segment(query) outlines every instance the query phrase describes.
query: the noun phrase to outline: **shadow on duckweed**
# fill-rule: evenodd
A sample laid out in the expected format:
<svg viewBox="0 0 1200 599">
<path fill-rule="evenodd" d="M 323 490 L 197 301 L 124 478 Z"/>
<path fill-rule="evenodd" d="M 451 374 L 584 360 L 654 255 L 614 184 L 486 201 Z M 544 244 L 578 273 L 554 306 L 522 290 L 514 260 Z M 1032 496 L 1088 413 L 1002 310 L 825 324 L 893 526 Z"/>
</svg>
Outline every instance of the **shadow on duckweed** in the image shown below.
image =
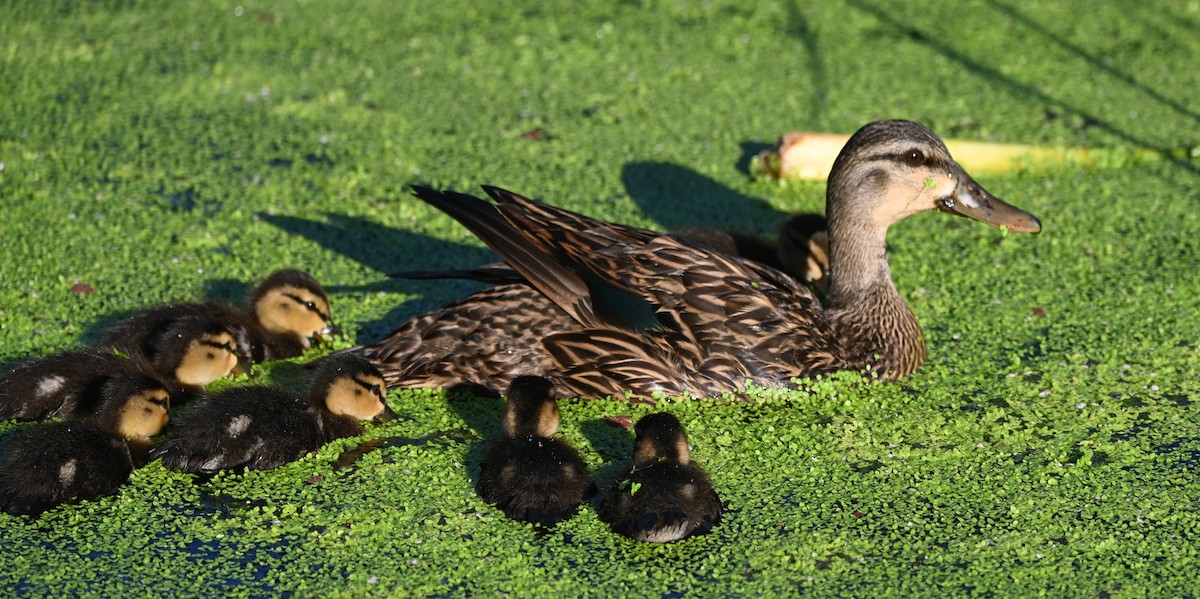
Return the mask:
<svg viewBox="0 0 1200 599">
<path fill-rule="evenodd" d="M 947 44 L 945 36 L 923 32 L 885 8 L 883 4 L 864 0 L 847 0 L 851 7 L 874 17 L 885 27 L 890 28 L 897 37 L 926 47 L 941 56 L 963 67 L 976 76 L 1007 90 L 1010 95 L 1035 101 L 1047 110 L 1048 120 L 1058 116 L 1051 111 L 1066 113 L 1079 120 L 1081 129 L 1096 127 L 1131 145 L 1156 152 L 1165 160 L 1191 173 L 1199 173 L 1200 169 L 1185 158 L 1177 155 L 1169 148 L 1157 147 L 1136 135 L 1115 125 L 1100 114 L 1091 112 L 1055 97 L 1035 85 L 1018 81 L 1003 73 L 999 67 L 986 64 Z M 1048 32 L 1008 6 L 993 2 L 993 7 L 1010 19 L 1021 22 L 1025 26 L 1061 45 L 1065 43 Z M 1164 102 L 1164 96 L 1136 82 L 1125 74 L 1110 68 L 1104 72 L 1138 89 L 1160 103 Z M 1074 46 L 1066 45 L 1065 49 L 1075 54 L 1096 70 L 1099 60 Z M 1165 102 L 1167 106 L 1179 111 L 1175 102 Z M 1195 115 L 1186 110 L 1180 113 L 1195 119 Z"/>
<path fill-rule="evenodd" d="M 306 238 L 329 250 L 337 253 L 381 274 L 380 281 L 364 285 L 327 286 L 328 291 L 352 292 L 401 291 L 409 285 L 408 281 L 386 278 L 387 273 L 410 270 L 438 270 L 476 266 L 498 261 L 498 257 L 487 248 L 445 240 L 420 233 L 393 228 L 362 217 L 347 216 L 335 213 L 325 213 L 327 223 L 297 217 L 259 213 L 258 217 L 286 232 Z"/>
<path fill-rule="evenodd" d="M 372 342 L 388 334 L 405 320 L 481 289 L 483 285 L 469 281 L 457 280 L 417 282 L 386 277 L 387 273 L 416 270 L 445 270 L 477 266 L 498 261 L 498 257 L 486 248 L 449 241 L 410 231 L 389 227 L 365 218 L 326 213 L 327 222 L 282 215 L 260 213 L 258 217 L 286 232 L 306 238 L 329 250 L 352 260 L 380 274 L 378 281 L 360 285 L 330 285 L 325 288 L 330 293 L 418 292 L 426 296 L 404 302 L 377 319 L 359 323 L 359 343 Z"/>
<path fill-rule="evenodd" d="M 751 233 L 771 231 L 787 216 L 762 199 L 742 194 L 715 180 L 686 167 L 665 162 L 631 162 L 622 167 L 622 180 L 627 192 L 643 212 L 665 229 L 696 227 L 730 229 Z M 748 169 L 749 158 L 744 158 Z"/>
<path fill-rule="evenodd" d="M 444 446 L 459 444 L 467 444 L 477 440 L 479 437 L 465 427 L 453 430 L 434 433 L 418 437 L 396 436 L 375 438 L 361 443 L 343 451 L 333 463 L 335 467 L 342 469 L 357 469 L 357 464 L 363 457 L 376 450 L 392 447 L 437 445 Z M 383 463 L 390 463 L 386 457 Z"/>
</svg>

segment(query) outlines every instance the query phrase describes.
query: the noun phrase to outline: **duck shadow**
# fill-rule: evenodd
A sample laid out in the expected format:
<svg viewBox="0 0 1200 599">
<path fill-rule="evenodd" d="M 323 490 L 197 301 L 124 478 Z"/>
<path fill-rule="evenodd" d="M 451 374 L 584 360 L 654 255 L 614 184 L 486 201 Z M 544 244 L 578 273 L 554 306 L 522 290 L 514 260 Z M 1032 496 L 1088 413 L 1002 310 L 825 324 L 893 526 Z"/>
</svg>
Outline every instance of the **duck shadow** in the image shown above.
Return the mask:
<svg viewBox="0 0 1200 599">
<path fill-rule="evenodd" d="M 622 477 L 629 466 L 630 456 L 632 455 L 634 438 L 630 430 L 611 425 L 602 418 L 585 420 L 579 426 L 582 435 L 587 438 L 593 450 L 601 456 L 603 463 L 592 471 L 592 477 L 598 491 L 589 499 L 590 506 L 598 510 L 612 482 Z"/>
<path fill-rule="evenodd" d="M 325 248 L 384 275 L 380 281 L 363 285 L 344 285 L 327 287 L 331 291 L 352 292 L 401 291 L 407 286 L 405 281 L 385 277 L 389 273 L 412 270 L 437 270 L 469 267 L 497 261 L 496 255 L 486 248 L 449 241 L 423 234 L 389 227 L 364 218 L 331 213 L 325 213 L 326 222 L 289 216 L 260 213 L 260 218 L 286 232 L 306 238 Z"/>
<path fill-rule="evenodd" d="M 464 457 L 464 465 L 467 469 L 473 488 L 478 485 L 481 466 L 485 458 L 488 447 L 493 440 L 501 438 L 504 434 L 502 423 L 505 401 L 498 396 L 472 386 L 460 386 L 447 390 L 447 402 L 449 407 L 475 435 L 478 440 L 470 444 Z"/>
<path fill-rule="evenodd" d="M 458 280 L 419 282 L 391 278 L 385 275 L 393 272 L 417 270 L 446 270 L 477 266 L 499 260 L 495 254 L 486 248 L 449 241 L 427 235 L 386 226 L 366 218 L 326 212 L 325 222 L 290 216 L 259 213 L 260 218 L 286 232 L 306 238 L 329 250 L 352 260 L 381 274 L 380 280 L 360 285 L 333 285 L 325 288 L 331 293 L 417 292 L 422 297 L 404 302 L 377 319 L 359 323 L 360 340 L 373 341 L 388 333 L 407 317 L 429 310 L 482 288 L 481 284 Z"/>
<path fill-rule="evenodd" d="M 632 162 L 622 168 L 622 181 L 628 193 L 644 213 L 666 230 L 693 227 L 715 228 L 759 233 L 772 229 L 786 217 L 785 213 L 776 209 L 764 200 L 740 193 L 719 182 L 683 166 L 662 162 Z M 743 147 L 743 157 L 739 164 L 744 162 L 747 169 L 750 161 L 749 152 L 758 146 L 748 141 Z"/>
<path fill-rule="evenodd" d="M 1080 129 L 1095 127 L 1130 145 L 1157 153 L 1168 162 L 1191 173 L 1200 172 L 1187 158 L 1176 155 L 1168 148 L 1157 146 L 1138 134 L 1117 125 L 1101 112 L 1094 112 L 1055 96 L 1035 85 L 1023 82 L 1005 74 L 999 68 L 971 57 L 946 42 L 947 37 L 921 31 L 902 17 L 887 4 L 870 0 L 847 0 L 851 8 L 875 18 L 898 39 L 920 45 L 969 71 L 974 76 L 992 83 L 1011 96 L 1035 102 L 1043 108 L 1049 121 L 1066 114 L 1078 120 Z M 1197 115 L 1179 103 L 1169 99 L 1160 92 L 1135 80 L 1127 74 L 1106 65 L 1104 61 L 1071 44 L 1011 6 L 992 0 L 989 4 L 1006 18 L 1035 33 L 1084 62 L 1088 67 L 1140 92 L 1153 101 L 1167 107 L 1189 119 L 1195 120 Z M 952 127 L 947 133 L 955 133 Z"/>
</svg>

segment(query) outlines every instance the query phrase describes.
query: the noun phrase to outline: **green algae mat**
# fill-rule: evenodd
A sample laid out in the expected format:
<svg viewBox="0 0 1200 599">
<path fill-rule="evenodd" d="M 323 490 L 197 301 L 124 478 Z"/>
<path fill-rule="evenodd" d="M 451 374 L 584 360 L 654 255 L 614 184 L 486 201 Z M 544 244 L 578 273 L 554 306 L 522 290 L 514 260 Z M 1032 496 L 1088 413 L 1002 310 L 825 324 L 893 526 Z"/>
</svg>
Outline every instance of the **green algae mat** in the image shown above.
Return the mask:
<svg viewBox="0 0 1200 599">
<path fill-rule="evenodd" d="M 408 195 L 411 182 L 464 190 L 492 183 L 604 219 L 654 228 L 718 225 L 767 234 L 786 212 L 823 210 L 824 185 L 753 179 L 749 159 L 786 130 L 851 132 L 872 119 L 905 118 L 924 122 L 944 137 L 1111 150 L 1113 159 L 1095 168 L 1056 166 L 978 178 L 990 192 L 1041 217 L 1041 236 L 1008 235 L 965 220 L 927 213 L 893 227 L 889 241 L 894 278 L 925 329 L 930 361 L 901 384 L 871 385 L 849 375 L 814 381 L 746 403 L 678 403 L 665 406 L 683 421 L 728 510 L 712 534 L 664 546 L 638 544 L 608 532 L 590 504 L 560 526 L 545 531 L 508 520 L 475 497 L 472 486 L 486 440 L 499 434 L 500 401 L 437 390 L 397 390 L 388 399 L 402 417 L 274 471 L 194 477 L 149 464 L 114 497 L 59 507 L 36 519 L 0 514 L 0 594 L 38 596 L 175 596 L 704 595 L 1161 597 L 1200 595 L 1200 372 L 1200 159 L 1200 2 L 878 2 L 628 0 L 619 2 L 15 2 L 0 10 L 0 364 L 88 344 L 111 319 L 161 301 L 207 298 L 237 301 L 251 281 L 283 266 L 308 269 L 327 285 L 347 345 L 379 339 L 405 319 L 479 288 L 463 281 L 392 281 L 386 272 L 476 266 L 493 257 L 459 225 Z M 607 483 L 633 447 L 630 431 L 605 424 L 608 417 L 644 415 L 650 408 L 607 401 L 563 401 L 563 434 Z M 325 348 L 220 384 L 298 383 Z M 1133 163 L 1121 157 L 1161 149 L 1161 159 Z"/>
</svg>

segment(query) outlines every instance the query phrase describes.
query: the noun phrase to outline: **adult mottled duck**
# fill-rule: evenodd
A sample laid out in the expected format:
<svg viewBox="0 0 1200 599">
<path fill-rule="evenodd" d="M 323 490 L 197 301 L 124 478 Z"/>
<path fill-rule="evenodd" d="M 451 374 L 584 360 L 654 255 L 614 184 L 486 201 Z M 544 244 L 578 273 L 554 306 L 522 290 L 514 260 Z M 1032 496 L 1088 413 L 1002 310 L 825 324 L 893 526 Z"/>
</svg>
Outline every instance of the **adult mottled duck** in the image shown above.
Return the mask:
<svg viewBox="0 0 1200 599">
<path fill-rule="evenodd" d="M 480 279 L 502 283 L 407 322 L 385 339 L 353 350 L 379 366 L 389 386 L 414 387 L 477 385 L 495 391 L 504 390 L 518 374 L 537 374 L 553 380 L 557 396 L 715 396 L 755 386 L 787 386 L 791 379 L 842 370 L 861 371 L 886 381 L 904 378 L 922 364 L 927 354 L 920 326 L 892 282 L 886 254 L 887 227 L 918 212 L 937 209 L 1019 232 L 1039 233 L 1041 224 L 1034 216 L 1000 201 L 977 184 L 952 158 L 941 140 L 926 127 L 912 122 L 895 120 L 870 123 L 854 134 L 838 156 L 828 181 L 827 206 L 830 274 L 829 307 L 822 306 L 812 291 L 781 271 L 666 234 L 596 220 L 492 187 L 483 188 L 496 204 L 458 193 L 414 187 L 417 196 L 459 221 L 497 252 L 511 269 L 480 269 Z"/>
</svg>

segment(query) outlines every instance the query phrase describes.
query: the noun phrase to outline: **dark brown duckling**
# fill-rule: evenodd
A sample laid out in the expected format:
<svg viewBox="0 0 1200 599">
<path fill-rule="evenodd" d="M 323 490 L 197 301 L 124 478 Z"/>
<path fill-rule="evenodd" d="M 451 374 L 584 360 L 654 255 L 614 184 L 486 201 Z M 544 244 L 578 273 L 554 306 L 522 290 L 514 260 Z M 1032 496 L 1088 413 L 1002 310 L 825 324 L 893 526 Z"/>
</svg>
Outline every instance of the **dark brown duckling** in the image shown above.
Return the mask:
<svg viewBox="0 0 1200 599">
<path fill-rule="evenodd" d="M 5 442 L 0 464 L 0 510 L 13 514 L 38 514 L 73 498 L 90 499 L 114 493 L 129 477 L 134 468 L 144 464 L 151 437 L 161 433 L 168 420 L 169 398 L 166 388 L 156 379 L 139 373 L 127 373 L 107 380 L 102 389 L 103 401 L 99 414 L 92 418 L 37 425 L 12 434 Z"/>
<path fill-rule="evenodd" d="M 563 440 L 553 438 L 562 419 L 556 401 L 550 394 L 552 383 L 545 378 L 534 376 L 518 376 L 510 386 L 504 414 L 504 429 L 506 437 L 491 442 L 482 465 L 476 490 L 485 501 L 495 505 L 511 518 L 548 527 L 573 515 L 581 503 L 596 491 L 589 469 L 577 452 Z"/>
<path fill-rule="evenodd" d="M 723 507 L 704 470 L 690 461 L 690 451 L 686 434 L 677 418 L 668 413 L 656 413 L 641 418 L 635 426 L 636 436 L 633 460 L 627 476 L 612 483 L 606 493 L 599 510 L 599 517 L 610 525 L 615 532 L 639 541 L 665 543 L 708 532 L 720 521 Z"/>
<path fill-rule="evenodd" d="M 177 321 L 156 336 L 149 348 L 131 348 L 128 353 L 110 348 L 96 348 L 57 353 L 19 365 L 0 375 L 0 419 L 38 420 L 53 417 L 80 417 L 95 414 L 102 399 L 99 391 L 106 381 L 120 374 L 131 372 L 153 375 L 164 382 L 178 401 L 203 390 L 203 386 L 230 373 L 237 364 L 232 332 L 216 321 L 189 318 Z"/>
<path fill-rule="evenodd" d="M 165 441 L 152 452 L 153 457 L 162 457 L 163 465 L 169 469 L 184 472 L 205 472 L 245 467 L 258 470 L 271 469 L 296 460 L 334 439 L 361 434 L 363 420 L 384 420 L 394 416 L 384 401 L 386 388 L 377 369 L 364 360 L 349 354 L 323 360 L 314 376 L 307 398 L 285 389 L 260 386 L 248 386 L 230 389 L 209 396 L 174 421 Z"/>
<path fill-rule="evenodd" d="M 248 310 L 216 302 L 165 304 L 137 312 L 109 326 L 99 345 L 124 349 L 144 347 L 161 331 L 180 319 L 194 317 L 215 319 L 231 327 L 236 337 L 239 355 L 248 362 L 255 363 L 299 356 L 310 346 L 313 339 L 332 331 L 329 303 L 325 290 L 315 278 L 304 271 L 285 269 L 273 273 L 258 284 L 247 300 Z"/>
<path fill-rule="evenodd" d="M 829 252 L 828 247 L 827 219 L 823 215 L 804 213 L 791 214 L 778 228 L 776 241 L 727 229 L 699 227 L 685 227 L 672 230 L 670 234 L 725 254 L 739 256 L 785 272 L 797 280 L 808 285 L 825 297 L 828 293 Z"/>
</svg>

